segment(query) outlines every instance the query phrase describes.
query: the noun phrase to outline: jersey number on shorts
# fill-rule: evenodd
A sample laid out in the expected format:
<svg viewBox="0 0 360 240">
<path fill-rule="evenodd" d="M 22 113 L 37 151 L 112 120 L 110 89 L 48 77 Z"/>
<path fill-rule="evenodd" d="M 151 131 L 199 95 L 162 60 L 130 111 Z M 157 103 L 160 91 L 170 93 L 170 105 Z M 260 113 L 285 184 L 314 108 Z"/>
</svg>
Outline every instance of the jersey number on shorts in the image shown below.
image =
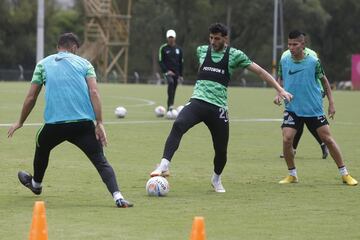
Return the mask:
<svg viewBox="0 0 360 240">
<path fill-rule="evenodd" d="M 228 122 L 228 112 L 223 108 L 219 108 L 219 113 L 220 111 L 219 117 L 220 119 L 224 119 L 224 122 Z"/>
</svg>

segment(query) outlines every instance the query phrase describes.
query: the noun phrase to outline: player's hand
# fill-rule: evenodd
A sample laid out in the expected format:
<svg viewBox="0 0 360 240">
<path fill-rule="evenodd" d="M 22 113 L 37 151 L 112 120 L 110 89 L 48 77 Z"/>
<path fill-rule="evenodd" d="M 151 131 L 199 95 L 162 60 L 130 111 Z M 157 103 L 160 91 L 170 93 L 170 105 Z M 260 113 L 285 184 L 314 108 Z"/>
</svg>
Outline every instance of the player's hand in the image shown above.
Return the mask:
<svg viewBox="0 0 360 240">
<path fill-rule="evenodd" d="M 330 119 L 334 119 L 335 111 L 336 113 L 335 108 L 333 104 L 330 104 L 328 108 L 328 115 Z"/>
<path fill-rule="evenodd" d="M 102 123 L 97 123 L 96 126 L 95 130 L 96 138 L 97 140 L 101 142 L 102 146 L 107 146 L 107 139 L 105 129 Z"/>
<path fill-rule="evenodd" d="M 281 96 L 277 95 L 276 95 L 273 101 L 273 103 L 279 106 L 283 105 L 282 104 L 282 100 Z"/>
<path fill-rule="evenodd" d="M 170 76 L 174 76 L 175 74 L 173 71 L 169 70 L 166 72 L 166 75 Z"/>
<path fill-rule="evenodd" d="M 19 122 L 14 123 L 9 129 L 8 132 L 8 138 L 12 137 L 15 131 L 23 126 L 23 124 Z"/>
<path fill-rule="evenodd" d="M 282 98 L 282 100 L 289 102 L 292 100 L 293 96 L 293 95 L 283 89 L 277 94 Z"/>
</svg>

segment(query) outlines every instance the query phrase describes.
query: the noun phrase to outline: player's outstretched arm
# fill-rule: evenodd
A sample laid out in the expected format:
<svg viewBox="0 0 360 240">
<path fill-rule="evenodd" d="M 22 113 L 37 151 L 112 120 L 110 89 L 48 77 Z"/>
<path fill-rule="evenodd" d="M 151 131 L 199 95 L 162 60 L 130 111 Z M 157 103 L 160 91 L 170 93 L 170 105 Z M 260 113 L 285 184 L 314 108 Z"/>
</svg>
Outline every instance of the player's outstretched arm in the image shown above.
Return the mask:
<svg viewBox="0 0 360 240">
<path fill-rule="evenodd" d="M 246 68 L 249 70 L 253 72 L 259 76 L 262 80 L 266 82 L 277 90 L 278 94 L 282 99 L 287 101 L 291 101 L 292 97 L 293 97 L 290 93 L 286 92 L 272 76 L 266 71 L 258 65 L 257 64 L 253 62 Z"/>
<path fill-rule="evenodd" d="M 36 84 L 37 83 L 32 83 L 29 90 L 27 95 L 24 101 L 19 120 L 16 122 L 9 128 L 8 133 L 8 137 L 12 137 L 15 131 L 23 126 L 23 124 L 31 112 L 36 103 L 37 98 L 41 90 L 42 85 Z"/>
</svg>

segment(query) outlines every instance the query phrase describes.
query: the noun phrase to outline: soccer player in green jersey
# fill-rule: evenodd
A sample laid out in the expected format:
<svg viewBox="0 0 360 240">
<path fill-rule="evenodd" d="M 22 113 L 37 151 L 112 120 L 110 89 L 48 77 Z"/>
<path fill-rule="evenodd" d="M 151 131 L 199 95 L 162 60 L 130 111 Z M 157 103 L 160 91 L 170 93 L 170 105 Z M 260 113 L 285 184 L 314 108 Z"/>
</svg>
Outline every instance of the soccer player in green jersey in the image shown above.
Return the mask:
<svg viewBox="0 0 360 240">
<path fill-rule="evenodd" d="M 33 177 L 30 173 L 23 171 L 18 171 L 18 177 L 21 183 L 35 194 L 38 195 L 42 193 L 42 181 L 48 165 L 50 152 L 58 145 L 66 141 L 70 142 L 83 151 L 95 167 L 113 198 L 117 207 L 124 208 L 134 206 L 124 199 L 119 189 L 114 171 L 104 155 L 103 148 L 107 143 L 106 133 L 103 124 L 101 103 L 96 80 L 96 76 L 94 68 L 87 60 L 75 54 L 79 46 L 79 41 L 77 36 L 72 33 L 65 33 L 59 37 L 57 49 L 58 53 L 49 56 L 40 61 L 36 66 L 32 79 L 30 88 L 23 105 L 19 120 L 10 127 L 8 131 L 8 137 L 12 137 L 15 131 L 23 126 L 23 124 L 35 105 L 42 87 L 46 87 L 45 98 L 45 106 L 44 117 L 45 123 L 39 130 L 36 136 L 36 143 L 35 154 L 33 162 L 34 172 Z"/>
<path fill-rule="evenodd" d="M 305 124 L 310 128 L 315 130 L 329 149 L 330 153 L 338 168 L 343 182 L 348 185 L 353 186 L 359 184 L 348 172 L 346 167 L 339 147 L 332 136 L 330 130 L 323 108 L 323 103 L 321 93 L 321 88 L 318 79 L 324 80 L 324 72 L 318 58 L 309 54 L 305 54 L 304 49 L 304 37 L 300 31 L 293 31 L 289 33 L 288 46 L 291 54 L 281 59 L 279 65 L 279 81 L 283 81 L 284 89 L 295 96 L 290 103 L 285 101 L 284 119 L 282 124 L 283 146 L 284 157 L 288 168 L 289 174 L 278 183 L 282 184 L 297 183 L 298 181 L 297 171 L 294 160 L 293 141 L 295 135 L 301 125 Z"/>
<path fill-rule="evenodd" d="M 227 90 L 231 75 L 236 68 L 245 68 L 253 72 L 270 85 L 274 87 L 282 98 L 290 101 L 293 96 L 282 88 L 270 74 L 254 62 L 249 59 L 246 54 L 239 50 L 229 46 L 227 42 L 228 31 L 226 26 L 220 23 L 215 23 L 209 26 L 209 45 L 199 46 L 197 49 L 197 55 L 200 65 L 197 79 L 191 99 L 182 110 L 175 121 L 165 144 L 163 156 L 159 165 L 154 171 L 150 173 L 150 176 L 169 176 L 169 170 L 170 162 L 181 141 L 182 135 L 195 125 L 202 122 L 207 126 L 211 133 L 215 154 L 213 162 L 214 164 L 214 172 L 211 179 L 211 183 L 216 192 L 226 192 L 221 181 L 221 176 L 227 160 L 227 150 L 229 135 L 229 126 L 227 96 Z"/>
</svg>

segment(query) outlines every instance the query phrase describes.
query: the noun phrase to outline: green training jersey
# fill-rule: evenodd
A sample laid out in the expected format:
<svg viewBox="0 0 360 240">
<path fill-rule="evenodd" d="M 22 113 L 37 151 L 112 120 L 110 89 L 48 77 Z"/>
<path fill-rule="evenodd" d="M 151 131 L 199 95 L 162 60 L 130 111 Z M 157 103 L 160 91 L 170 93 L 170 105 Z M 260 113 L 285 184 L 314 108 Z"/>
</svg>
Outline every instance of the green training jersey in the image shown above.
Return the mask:
<svg viewBox="0 0 360 240">
<path fill-rule="evenodd" d="M 193 94 L 191 98 L 194 98 L 202 100 L 220 107 L 227 108 L 227 87 L 217 82 L 207 80 L 197 79 L 194 89 Z M 228 69 L 230 76 L 238 68 L 245 68 L 249 66 L 252 62 L 245 53 L 240 50 L 231 47 L 229 53 L 229 58 Z M 198 56 L 200 67 L 205 59 L 209 45 L 204 45 L 197 48 L 197 58 Z M 211 50 L 211 57 L 213 62 L 220 62 L 224 55 L 226 48 L 218 52 Z"/>
</svg>

